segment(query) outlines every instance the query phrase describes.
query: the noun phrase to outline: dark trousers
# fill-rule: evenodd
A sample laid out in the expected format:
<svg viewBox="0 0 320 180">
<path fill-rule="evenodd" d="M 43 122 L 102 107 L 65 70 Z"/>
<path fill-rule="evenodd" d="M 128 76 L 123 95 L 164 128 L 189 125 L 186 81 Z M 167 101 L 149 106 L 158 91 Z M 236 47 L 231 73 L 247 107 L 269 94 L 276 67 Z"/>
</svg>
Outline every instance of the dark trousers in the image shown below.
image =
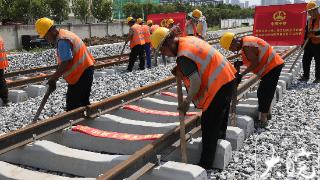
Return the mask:
<svg viewBox="0 0 320 180">
<path fill-rule="evenodd" d="M 146 57 L 147 63 L 147 68 L 151 68 L 151 47 L 150 43 L 146 43 L 145 46 Z"/>
<path fill-rule="evenodd" d="M 68 84 L 68 88 L 66 96 L 66 111 L 69 111 L 77 108 L 83 106 L 90 105 L 90 101 L 89 100 L 91 90 L 93 79 L 93 72 L 94 74 L 93 65 L 85 70 L 77 83 L 73 85 Z"/>
<path fill-rule="evenodd" d="M 269 111 L 270 106 L 276 90 L 276 88 L 282 68 L 283 68 L 284 64 L 283 64 L 274 68 L 270 71 L 263 77 L 262 77 L 257 91 L 258 103 L 259 107 L 258 108 L 259 112 L 266 113 L 270 112 Z"/>
<path fill-rule="evenodd" d="M 139 69 L 142 70 L 144 69 L 145 63 L 145 46 L 143 45 L 137 45 L 135 46 L 131 49 L 131 51 L 129 57 L 129 62 L 127 70 L 130 71 L 132 71 L 134 64 L 138 57 L 139 56 L 140 63 L 139 64 Z"/>
<path fill-rule="evenodd" d="M 202 151 L 200 160 L 199 165 L 206 169 L 211 169 L 214 159 L 218 139 L 224 139 L 225 137 L 227 126 L 229 113 L 230 105 L 233 89 L 235 85 L 235 79 L 221 87 L 215 96 L 207 110 L 202 113 L 201 121 L 202 139 Z"/>
<path fill-rule="evenodd" d="M 303 60 L 303 76 L 307 78 L 309 78 L 310 74 L 310 69 L 312 58 L 316 59 L 315 60 L 315 78 L 318 80 L 320 80 L 320 44 L 312 44 L 310 41 L 306 46 L 304 51 Z"/>
<path fill-rule="evenodd" d="M 7 102 L 8 98 L 8 89 L 4 75 L 4 69 L 0 69 L 0 98 L 4 101 L 2 102 Z"/>
</svg>

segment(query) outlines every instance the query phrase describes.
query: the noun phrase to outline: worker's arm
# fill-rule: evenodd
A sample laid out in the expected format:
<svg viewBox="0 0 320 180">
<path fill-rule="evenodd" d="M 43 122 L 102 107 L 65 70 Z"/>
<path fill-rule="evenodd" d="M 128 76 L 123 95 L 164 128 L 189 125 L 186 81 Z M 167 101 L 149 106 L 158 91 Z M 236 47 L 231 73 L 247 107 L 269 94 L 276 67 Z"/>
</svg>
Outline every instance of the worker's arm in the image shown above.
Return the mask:
<svg viewBox="0 0 320 180">
<path fill-rule="evenodd" d="M 53 74 L 48 81 L 49 87 L 51 91 L 54 91 L 56 88 L 56 82 L 63 74 L 66 71 L 69 64 L 70 63 L 71 63 L 73 58 L 72 49 L 70 42 L 67 40 L 59 40 L 57 43 L 57 52 L 61 62 L 58 66 L 55 73 L 53 73 Z"/>
<path fill-rule="evenodd" d="M 130 27 L 128 35 L 128 40 L 126 41 L 129 41 L 133 39 L 133 37 L 134 33 L 132 29 Z"/>
<path fill-rule="evenodd" d="M 190 87 L 189 87 L 187 96 L 184 100 L 183 102 L 178 109 L 184 112 L 188 111 L 190 104 L 192 100 L 196 95 L 199 91 L 201 83 L 200 75 L 199 75 L 196 64 L 191 60 L 185 57 L 179 57 L 177 60 L 178 68 L 181 72 L 183 76 L 188 78 L 190 83 Z"/>
<path fill-rule="evenodd" d="M 242 77 L 243 76 L 255 69 L 256 69 L 259 64 L 259 58 L 258 60 L 259 51 L 257 47 L 253 47 L 245 46 L 244 45 L 243 50 L 248 60 L 249 61 L 251 62 L 250 66 L 245 69 L 246 70 L 241 73 Z"/>
</svg>

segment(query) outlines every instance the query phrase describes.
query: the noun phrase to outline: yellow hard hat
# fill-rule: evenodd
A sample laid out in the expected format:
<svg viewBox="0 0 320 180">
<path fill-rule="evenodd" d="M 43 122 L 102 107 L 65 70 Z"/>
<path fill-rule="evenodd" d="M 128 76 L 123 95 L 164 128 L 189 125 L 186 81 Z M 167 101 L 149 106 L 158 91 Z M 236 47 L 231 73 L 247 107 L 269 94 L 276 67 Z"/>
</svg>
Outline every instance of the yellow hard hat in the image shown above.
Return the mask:
<svg viewBox="0 0 320 180">
<path fill-rule="evenodd" d="M 163 19 L 160 24 L 162 27 L 166 27 L 166 21 L 168 20 L 164 19 Z"/>
<path fill-rule="evenodd" d="M 167 20 L 167 25 L 174 23 L 174 20 L 171 18 Z"/>
<path fill-rule="evenodd" d="M 164 27 L 160 27 L 156 29 L 152 34 L 150 38 L 151 40 L 151 44 L 154 48 L 155 49 L 159 50 L 161 47 L 164 41 L 167 37 L 169 34 L 169 29 L 168 29 Z"/>
<path fill-rule="evenodd" d="M 134 18 L 130 16 L 130 17 L 127 18 L 127 23 L 129 23 L 129 22 L 134 20 Z"/>
<path fill-rule="evenodd" d="M 202 15 L 202 12 L 200 10 L 196 9 L 192 12 L 192 16 L 199 19 Z"/>
<path fill-rule="evenodd" d="M 220 46 L 225 49 L 228 50 L 229 50 L 231 44 L 235 36 L 235 34 L 231 32 L 228 32 L 224 33 L 222 37 L 220 39 Z"/>
<path fill-rule="evenodd" d="M 41 18 L 37 20 L 35 24 L 35 28 L 40 37 L 40 38 L 44 38 L 44 37 L 49 30 L 54 24 L 54 21 L 48 18 L 44 17 L 45 18 Z"/>
<path fill-rule="evenodd" d="M 317 8 L 317 6 L 316 2 L 312 1 L 308 3 L 306 7 L 307 12 L 309 10 L 311 10 Z"/>
<path fill-rule="evenodd" d="M 142 18 L 138 18 L 137 21 L 138 25 L 139 24 L 143 22 L 143 19 Z"/>
<path fill-rule="evenodd" d="M 147 25 L 152 25 L 153 23 L 153 21 L 152 20 L 148 20 L 147 23 Z"/>
</svg>

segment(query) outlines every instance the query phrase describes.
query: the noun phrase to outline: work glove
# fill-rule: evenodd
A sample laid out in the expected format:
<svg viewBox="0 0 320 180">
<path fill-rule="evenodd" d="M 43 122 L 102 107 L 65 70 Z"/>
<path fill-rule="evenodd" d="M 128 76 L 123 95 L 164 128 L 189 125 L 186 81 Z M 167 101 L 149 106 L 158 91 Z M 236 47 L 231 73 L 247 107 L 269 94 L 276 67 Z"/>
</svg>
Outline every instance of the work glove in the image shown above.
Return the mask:
<svg viewBox="0 0 320 180">
<path fill-rule="evenodd" d="M 237 73 L 236 76 L 236 83 L 237 85 L 240 84 L 243 76 L 239 73 Z"/>
<path fill-rule="evenodd" d="M 182 103 L 179 105 L 178 110 L 179 111 L 183 112 L 185 115 L 188 110 L 189 110 L 190 106 L 190 101 L 186 100 L 185 98 Z"/>
<path fill-rule="evenodd" d="M 237 70 L 237 68 L 243 65 L 243 61 L 236 61 L 234 62 L 234 66 Z"/>
<path fill-rule="evenodd" d="M 50 93 L 56 90 L 56 80 L 54 79 L 50 79 L 52 78 L 49 79 L 47 84 L 49 85 L 49 89 Z"/>
</svg>

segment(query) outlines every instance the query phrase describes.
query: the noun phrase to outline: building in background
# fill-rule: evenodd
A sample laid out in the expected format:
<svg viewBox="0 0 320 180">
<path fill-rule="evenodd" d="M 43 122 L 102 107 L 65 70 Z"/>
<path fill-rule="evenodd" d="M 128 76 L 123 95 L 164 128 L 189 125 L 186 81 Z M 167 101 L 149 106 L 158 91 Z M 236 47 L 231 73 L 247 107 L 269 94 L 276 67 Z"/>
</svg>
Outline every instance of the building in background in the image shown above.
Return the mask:
<svg viewBox="0 0 320 180">
<path fill-rule="evenodd" d="M 249 8 L 249 1 L 245 1 L 244 9 L 245 8 Z"/>
<path fill-rule="evenodd" d="M 294 0 L 294 2 L 295 4 L 300 3 L 305 3 L 305 1 L 303 0 Z"/>
</svg>

